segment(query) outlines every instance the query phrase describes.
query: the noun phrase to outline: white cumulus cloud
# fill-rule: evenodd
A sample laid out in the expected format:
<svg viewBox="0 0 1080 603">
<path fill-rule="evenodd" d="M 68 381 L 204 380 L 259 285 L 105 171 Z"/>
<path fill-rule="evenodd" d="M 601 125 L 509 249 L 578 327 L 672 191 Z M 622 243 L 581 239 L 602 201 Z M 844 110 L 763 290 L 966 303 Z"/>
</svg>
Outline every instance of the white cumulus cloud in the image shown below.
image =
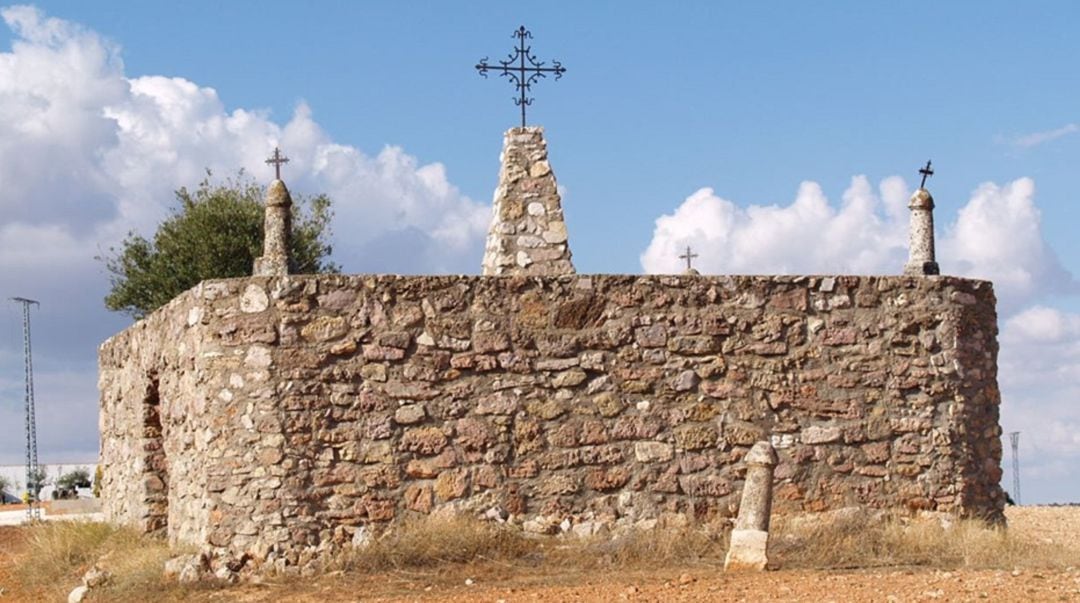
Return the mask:
<svg viewBox="0 0 1080 603">
<path fill-rule="evenodd" d="M 127 319 L 107 313 L 102 306 L 109 279 L 95 258 L 133 230 L 149 236 L 174 203 L 174 189 L 198 185 L 208 168 L 219 178 L 233 176 L 239 168 L 268 182 L 270 171 L 263 161 L 278 144 L 291 159 L 283 175 L 293 193 L 327 193 L 334 200 L 334 258 L 348 272 L 478 273 L 490 207 L 470 200 L 452 184 L 443 164 L 423 162 L 400 147 L 380 142 L 374 154 L 335 140 L 316 122 L 311 107 L 301 102 L 282 124 L 261 108 L 230 108 L 220 92 L 174 74 L 126 74 L 119 46 L 83 26 L 48 16 L 30 5 L 0 8 L 0 16 L 14 35 L 10 50 L 0 53 L 0 296 L 20 295 L 40 299 L 43 305 L 33 312 L 43 451 L 79 451 L 91 456 L 97 445 L 96 422 L 85 420 L 96 413 L 96 346 L 125 325 Z M 17 313 L 4 311 L 0 357 L 20 359 L 0 366 L 0 434 L 0 460 L 21 457 L 21 397 L 13 383 L 21 383 L 21 325 Z M 79 417 L 54 430 L 48 426 L 59 417 Z"/>
<path fill-rule="evenodd" d="M 803 181 L 790 205 L 740 205 L 719 196 L 710 188 L 702 188 L 691 195 L 672 212 L 657 218 L 653 238 L 641 257 L 641 265 L 649 273 L 676 273 L 684 266 L 677 256 L 688 244 L 700 255 L 696 266 L 702 273 L 829 273 L 900 274 L 908 254 L 908 187 L 899 176 L 883 179 L 875 190 L 865 176 L 855 176 L 837 206 L 829 202 L 818 183 Z M 1002 186 L 991 183 L 980 185 L 954 218 L 938 215 L 937 258 L 943 273 L 993 280 L 1002 308 L 1010 312 L 1044 293 L 1072 293 L 1077 287 L 1075 278 L 1063 268 L 1042 235 L 1040 213 L 1035 203 L 1035 186 L 1031 178 L 1021 178 Z"/>
</svg>

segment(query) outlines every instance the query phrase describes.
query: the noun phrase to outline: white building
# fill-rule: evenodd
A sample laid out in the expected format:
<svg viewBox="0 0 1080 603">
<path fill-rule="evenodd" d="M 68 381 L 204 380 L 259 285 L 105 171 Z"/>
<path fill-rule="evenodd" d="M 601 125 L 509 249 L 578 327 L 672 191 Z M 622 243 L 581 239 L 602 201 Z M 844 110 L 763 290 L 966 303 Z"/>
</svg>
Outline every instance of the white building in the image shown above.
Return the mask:
<svg viewBox="0 0 1080 603">
<path fill-rule="evenodd" d="M 86 469 L 93 481 L 97 465 L 96 460 L 85 462 L 69 462 L 38 465 L 45 472 L 45 484 L 40 495 L 40 500 L 51 500 L 56 479 L 64 474 L 77 469 Z M 26 465 L 0 465 L 0 474 L 11 486 L 3 493 L 3 504 L 22 502 L 22 496 L 26 489 Z M 80 498 L 92 496 L 92 488 L 82 488 L 77 491 Z"/>
</svg>

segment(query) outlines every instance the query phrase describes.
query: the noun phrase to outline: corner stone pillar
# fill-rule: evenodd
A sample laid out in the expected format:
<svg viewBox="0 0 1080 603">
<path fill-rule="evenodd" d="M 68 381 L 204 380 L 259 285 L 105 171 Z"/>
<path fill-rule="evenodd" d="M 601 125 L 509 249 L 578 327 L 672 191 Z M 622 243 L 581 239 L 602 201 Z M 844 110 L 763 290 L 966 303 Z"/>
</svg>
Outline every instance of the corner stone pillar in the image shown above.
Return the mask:
<svg viewBox="0 0 1080 603">
<path fill-rule="evenodd" d="M 745 458 L 747 469 L 738 515 L 730 539 L 729 550 L 725 560 L 725 570 L 763 570 L 767 563 L 767 548 L 771 509 L 772 487 L 774 468 L 777 463 L 777 457 L 774 449 L 769 442 L 763 441 L 755 444 Z"/>
<path fill-rule="evenodd" d="M 553 276 L 575 274 L 567 239 L 567 231 L 555 178 L 548 160 L 543 127 L 510 128 L 505 134 L 499 179 L 493 202 L 493 218 L 488 234 L 481 272 L 486 276 L 509 275 L 536 275 Z"/>
<path fill-rule="evenodd" d="M 283 276 L 288 274 L 291 261 L 289 254 L 289 242 L 291 235 L 291 209 L 292 203 L 290 193 L 282 180 L 278 179 L 272 182 L 267 192 L 265 200 L 264 235 L 264 248 L 263 255 L 254 261 L 253 276 Z"/>
<path fill-rule="evenodd" d="M 909 206 L 911 213 L 909 236 L 909 260 L 904 269 L 904 275 L 940 275 L 939 267 L 935 259 L 935 247 L 933 218 L 932 211 L 934 207 L 933 196 L 924 188 L 919 188 L 910 199 Z"/>
</svg>

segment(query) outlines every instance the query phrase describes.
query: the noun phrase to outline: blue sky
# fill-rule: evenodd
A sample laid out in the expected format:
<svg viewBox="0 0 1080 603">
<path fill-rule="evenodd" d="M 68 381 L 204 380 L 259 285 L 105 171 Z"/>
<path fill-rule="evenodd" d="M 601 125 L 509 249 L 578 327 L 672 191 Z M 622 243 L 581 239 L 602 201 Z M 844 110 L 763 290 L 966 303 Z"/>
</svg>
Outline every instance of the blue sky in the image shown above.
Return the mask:
<svg viewBox="0 0 1080 603">
<path fill-rule="evenodd" d="M 128 323 L 100 309 L 108 278 L 92 257 L 133 228 L 148 234 L 169 208 L 173 188 L 196 183 L 203 167 L 225 175 L 241 167 L 266 179 L 262 158 L 279 141 L 293 159 L 284 174 L 294 192 L 329 192 L 337 202 L 336 258 L 348 272 L 477 272 L 503 131 L 518 119 L 508 82 L 476 76 L 474 63 L 511 52 L 515 27 L 528 26 L 537 58 L 562 61 L 567 75 L 538 83 L 529 123 L 544 125 L 564 200 L 575 264 L 580 272 L 656 272 L 676 269 L 675 249 L 693 244 L 704 272 L 899 272 L 906 254 L 906 199 L 926 158 L 934 160 L 940 261 L 945 272 L 994 279 L 1001 302 L 1003 428 L 1024 432 L 1025 502 L 1080 500 L 1080 408 L 1080 331 L 1076 191 L 1080 189 L 1080 72 L 1076 68 L 1080 4 L 1061 2 L 602 3 L 358 2 L 259 2 L 47 2 L 6 10 L 0 38 L 0 217 L 0 294 L 38 297 L 45 303 L 34 316 L 44 457 L 66 462 L 96 451 L 94 371 L 96 344 Z M 0 313 L 0 463 L 21 458 L 19 324 L 15 307 Z"/>
</svg>

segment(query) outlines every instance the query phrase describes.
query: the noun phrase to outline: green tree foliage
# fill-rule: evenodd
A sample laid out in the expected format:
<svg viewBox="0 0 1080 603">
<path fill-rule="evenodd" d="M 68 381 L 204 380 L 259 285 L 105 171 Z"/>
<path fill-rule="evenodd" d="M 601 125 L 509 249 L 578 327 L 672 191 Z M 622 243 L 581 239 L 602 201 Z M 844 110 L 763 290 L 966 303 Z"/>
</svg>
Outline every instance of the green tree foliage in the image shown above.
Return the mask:
<svg viewBox="0 0 1080 603">
<path fill-rule="evenodd" d="M 30 497 L 34 500 L 40 500 L 39 496 L 42 489 L 49 483 L 44 469 L 40 468 L 40 467 L 28 475 L 27 492 Z"/>
<path fill-rule="evenodd" d="M 107 308 L 141 318 L 205 279 L 251 276 L 254 259 L 262 254 L 263 238 L 263 188 L 242 174 L 221 185 L 210 183 L 210 171 L 194 192 L 182 188 L 175 192 L 179 206 L 158 228 L 151 241 L 132 231 L 123 242 L 121 249 L 110 248 L 108 257 L 100 257 L 110 274 L 111 288 L 104 301 Z M 339 268 L 327 260 L 332 250 L 330 244 L 331 200 L 326 195 L 293 198 L 293 225 L 290 250 L 295 273 L 339 272 Z"/>
<path fill-rule="evenodd" d="M 61 475 L 55 482 L 54 498 L 75 498 L 77 494 L 77 488 L 87 488 L 91 486 L 90 474 L 87 468 L 79 468 Z"/>
</svg>

